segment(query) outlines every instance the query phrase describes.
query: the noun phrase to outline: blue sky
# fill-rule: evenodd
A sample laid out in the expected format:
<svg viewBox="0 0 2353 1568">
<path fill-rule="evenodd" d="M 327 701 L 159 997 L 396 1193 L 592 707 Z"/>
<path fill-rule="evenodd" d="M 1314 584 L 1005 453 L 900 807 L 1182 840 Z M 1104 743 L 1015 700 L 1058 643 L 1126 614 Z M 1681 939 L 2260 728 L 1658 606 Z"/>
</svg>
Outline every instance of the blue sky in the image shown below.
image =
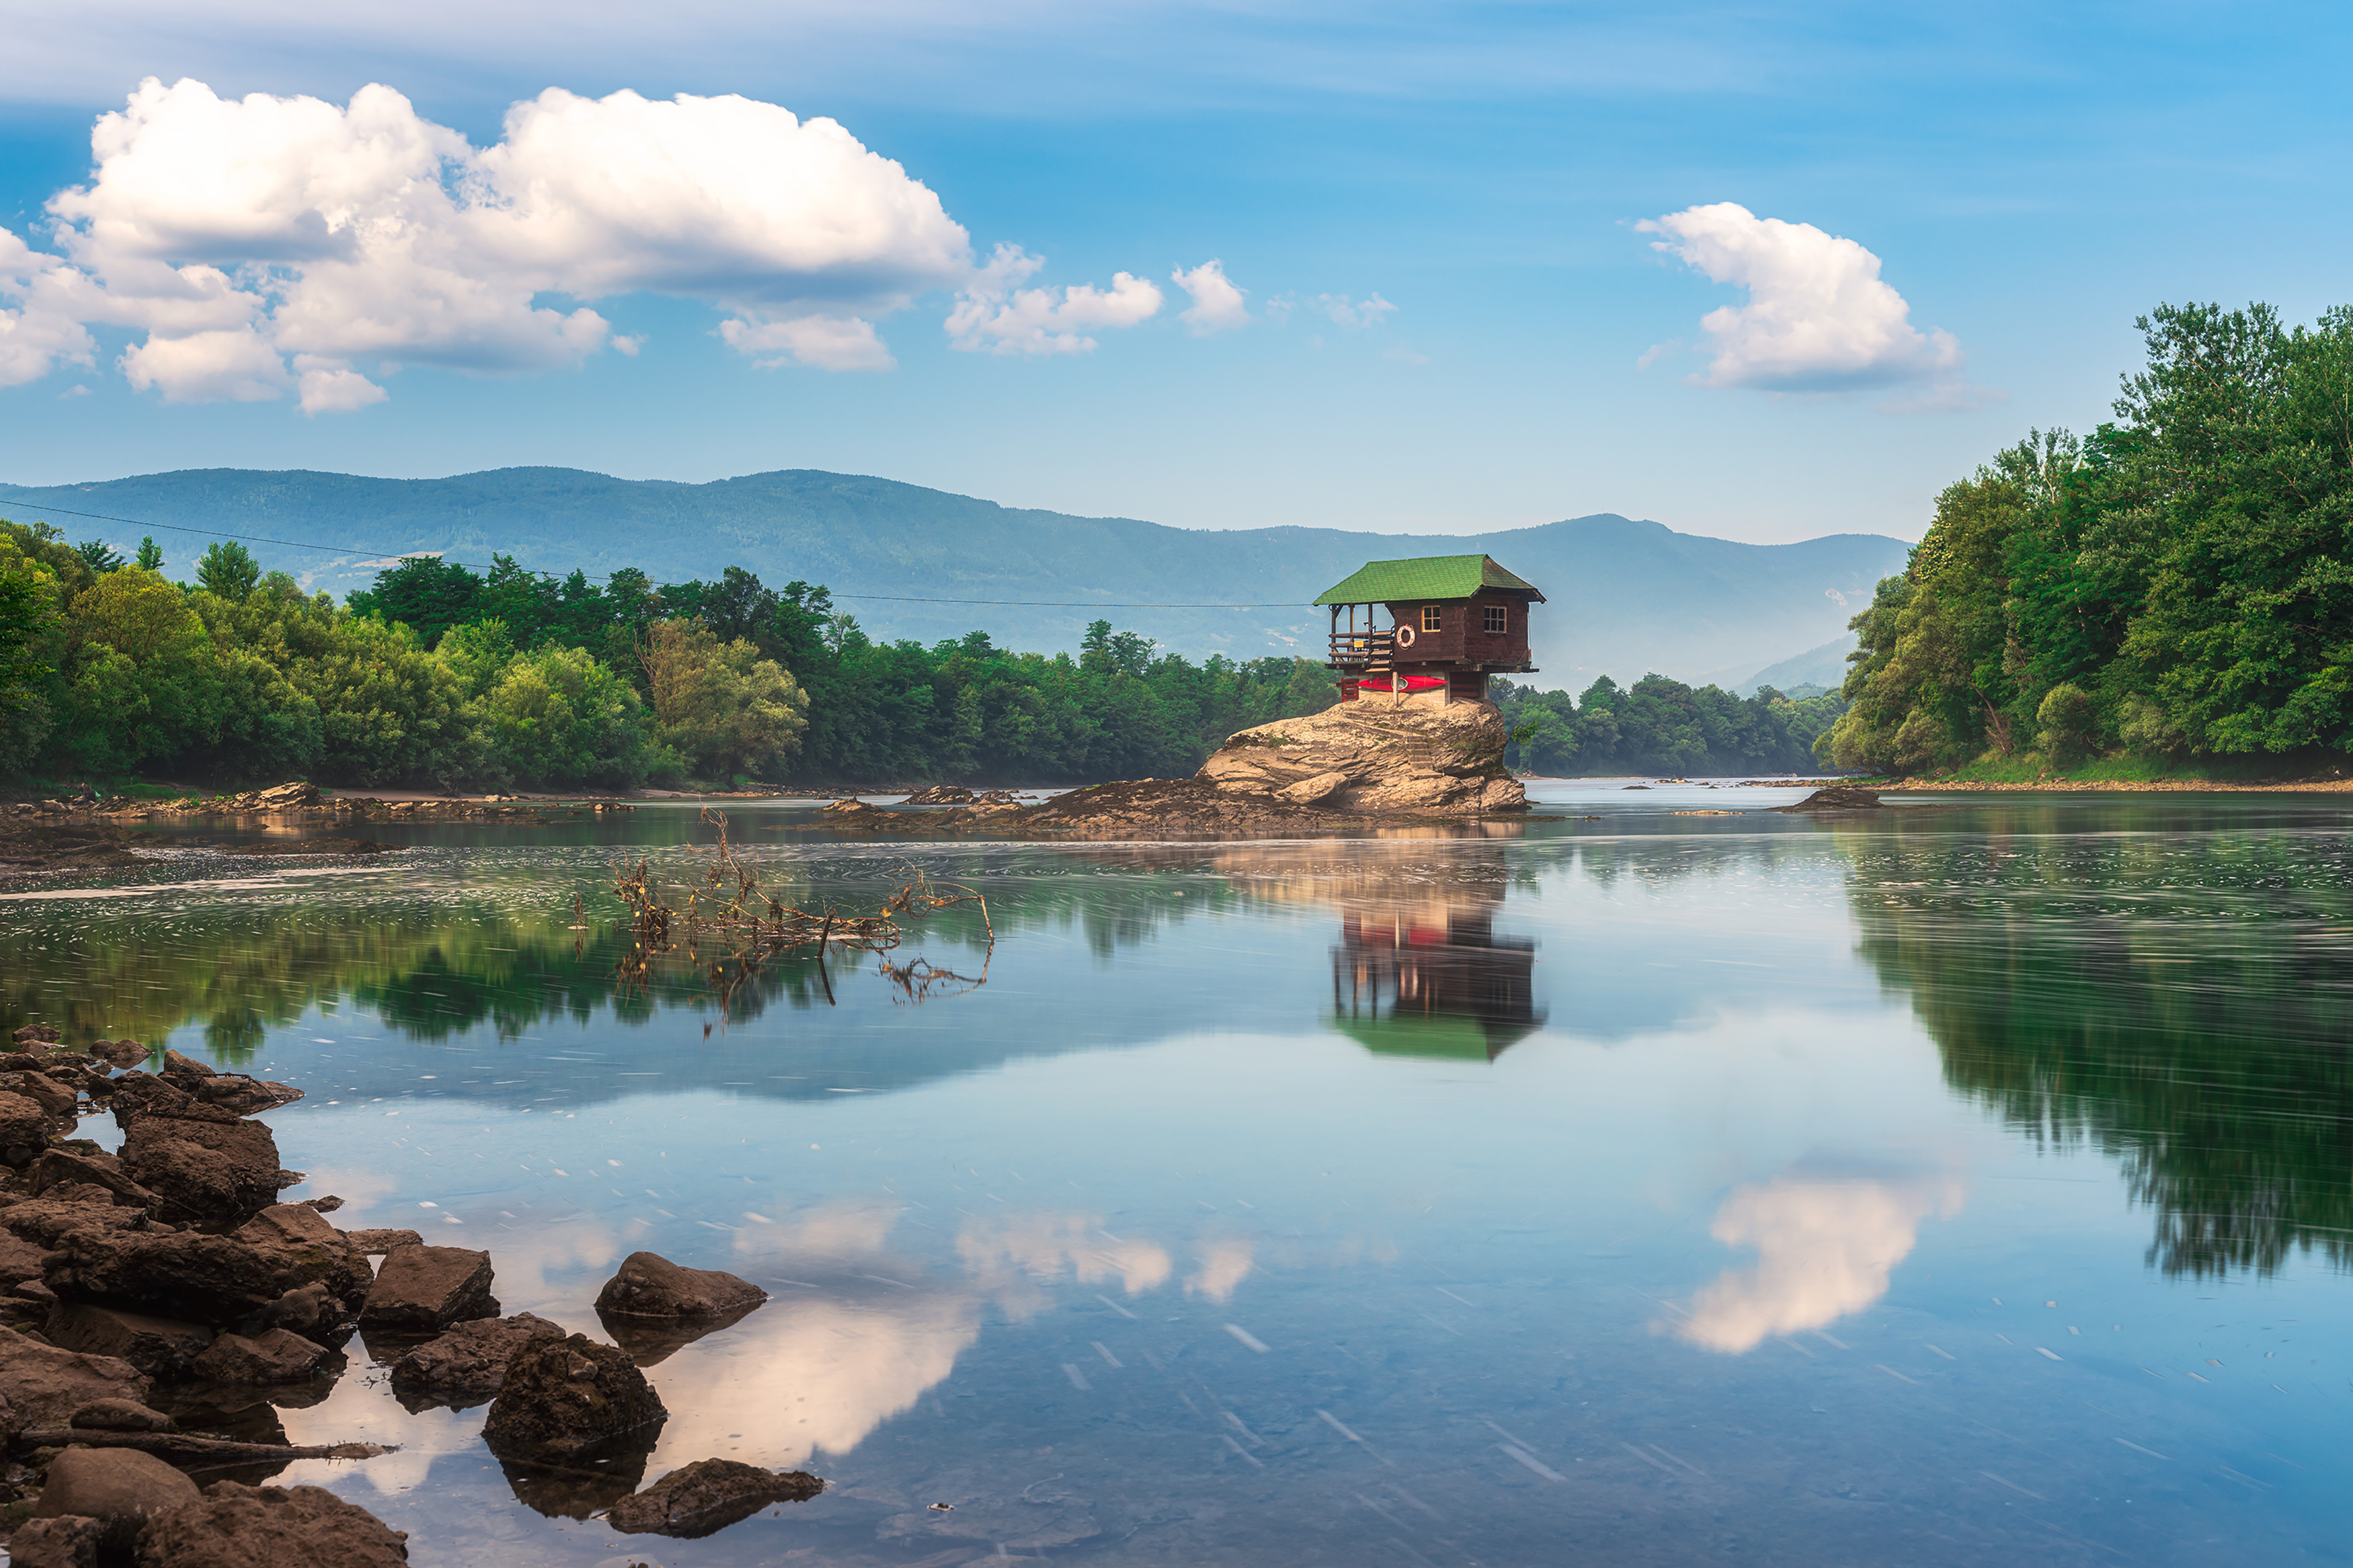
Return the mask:
<svg viewBox="0 0 2353 1568">
<path fill-rule="evenodd" d="M 2095 424 L 2138 350 L 2132 319 L 2159 300 L 2268 299 L 2299 320 L 2348 299 L 2347 17 L 2323 7 L 1097 4 L 566 5 L 7 4 L 0 5 L 0 479 L 43 484 L 185 467 L 248 466 L 424 476 L 529 463 L 691 480 L 793 466 L 877 474 L 1018 504 L 1213 528 L 1284 523 L 1468 531 L 1613 510 L 1696 532 L 1768 542 L 1850 530 L 1917 536 L 1937 489 L 2033 426 Z M 436 148 L 440 193 L 391 195 L 383 136 Z M 153 78 L 155 88 L 95 178 L 91 128 Z M 1171 275 L 1215 258 L 1242 298 L 1202 303 Z M 273 184 L 271 229 L 228 166 Z M 667 174 L 629 184 L 643 142 L 660 142 Z M 237 99 L 322 99 L 307 119 Z M 807 138 L 821 115 L 856 142 Z M 681 110 L 675 95 L 754 102 Z"/>
</svg>

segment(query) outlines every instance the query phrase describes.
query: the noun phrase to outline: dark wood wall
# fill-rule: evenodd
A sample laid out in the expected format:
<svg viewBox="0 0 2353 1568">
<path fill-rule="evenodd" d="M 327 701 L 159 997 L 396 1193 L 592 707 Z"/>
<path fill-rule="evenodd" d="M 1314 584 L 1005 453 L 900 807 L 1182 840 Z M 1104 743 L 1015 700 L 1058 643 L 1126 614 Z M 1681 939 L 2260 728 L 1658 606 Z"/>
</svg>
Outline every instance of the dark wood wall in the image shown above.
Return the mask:
<svg viewBox="0 0 2353 1568">
<path fill-rule="evenodd" d="M 1440 632 L 1421 631 L 1421 612 L 1427 601 L 1388 603 L 1387 606 L 1396 626 L 1416 627 L 1416 639 L 1411 647 L 1398 650 L 1394 658 L 1400 668 L 1425 663 L 1525 663 L 1529 658 L 1528 623 L 1531 605 L 1524 597 L 1485 589 L 1470 600 L 1438 601 L 1443 620 Z M 1506 610 L 1509 629 L 1500 636 L 1483 631 L 1485 607 L 1499 605 Z"/>
</svg>

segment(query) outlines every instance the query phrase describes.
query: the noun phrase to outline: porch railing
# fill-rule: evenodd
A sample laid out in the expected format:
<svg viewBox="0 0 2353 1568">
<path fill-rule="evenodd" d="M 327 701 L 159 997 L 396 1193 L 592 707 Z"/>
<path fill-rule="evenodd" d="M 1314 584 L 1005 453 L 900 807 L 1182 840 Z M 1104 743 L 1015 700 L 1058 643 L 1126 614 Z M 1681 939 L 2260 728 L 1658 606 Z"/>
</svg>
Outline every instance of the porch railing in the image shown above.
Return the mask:
<svg viewBox="0 0 2353 1568">
<path fill-rule="evenodd" d="M 1331 635 L 1328 666 L 1336 670 L 1359 678 L 1389 674 L 1392 668 L 1393 632 L 1385 630 L 1366 632 L 1336 632 Z"/>
</svg>

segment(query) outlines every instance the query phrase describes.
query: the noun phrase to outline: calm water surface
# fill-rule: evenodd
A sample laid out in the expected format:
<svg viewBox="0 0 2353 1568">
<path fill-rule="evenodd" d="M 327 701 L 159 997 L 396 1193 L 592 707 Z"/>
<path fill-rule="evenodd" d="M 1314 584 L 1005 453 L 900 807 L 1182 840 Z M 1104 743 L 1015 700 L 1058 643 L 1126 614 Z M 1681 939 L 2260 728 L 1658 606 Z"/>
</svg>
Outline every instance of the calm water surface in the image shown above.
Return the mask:
<svg viewBox="0 0 2353 1568">
<path fill-rule="evenodd" d="M 592 1514 L 618 1489 L 508 1476 L 478 1441 L 484 1410 L 404 1409 L 360 1341 L 332 1391 L 245 1411 L 245 1429 L 403 1446 L 368 1464 L 291 1466 L 409 1531 L 417 1564 L 948 1564 L 1004 1557 L 1105 1563 L 2268 1563 L 2353 1557 L 2348 1259 L 2353 1257 L 2353 865 L 2347 809 L 2325 797 L 1981 798 L 1820 820 L 1755 814 L 1795 792 L 1556 784 L 1546 802 L 1572 818 L 1484 837 L 1157 846 L 844 844 L 803 808 L 735 810 L 735 837 L 776 889 L 801 905 L 872 906 L 914 866 L 986 891 L 997 942 L 968 907 L 918 924 L 892 962 L 939 970 L 926 990 L 859 954 L 716 976 L 683 963 L 621 992 L 606 868 L 625 848 L 687 878 L 702 830 L 685 807 L 586 826 L 413 829 L 416 848 L 372 863 L 167 860 L 131 883 L 39 885 L 0 899 L 0 1018 L 160 1043 L 310 1091 L 269 1119 L 307 1194 L 341 1194 L 343 1226 L 405 1226 L 494 1253 L 501 1300 L 601 1337 L 592 1299 L 635 1248 L 752 1278 L 773 1300 L 698 1342 L 632 1345 L 671 1411 L 642 1477 L 711 1455 L 818 1471 L 831 1489 L 697 1542 L 617 1535 Z"/>
</svg>

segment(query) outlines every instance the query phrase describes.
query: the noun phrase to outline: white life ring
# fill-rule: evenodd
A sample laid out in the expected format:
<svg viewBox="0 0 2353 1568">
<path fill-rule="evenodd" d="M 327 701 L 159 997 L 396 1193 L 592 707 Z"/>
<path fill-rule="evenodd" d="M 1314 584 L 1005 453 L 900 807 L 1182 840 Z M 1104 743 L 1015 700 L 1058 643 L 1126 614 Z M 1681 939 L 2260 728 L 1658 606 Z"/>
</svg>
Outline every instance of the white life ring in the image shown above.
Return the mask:
<svg viewBox="0 0 2353 1568">
<path fill-rule="evenodd" d="M 1417 634 L 1410 626 L 1397 627 L 1394 632 L 1393 642 L 1394 646 L 1400 648 L 1408 648 L 1413 645 Z"/>
</svg>

